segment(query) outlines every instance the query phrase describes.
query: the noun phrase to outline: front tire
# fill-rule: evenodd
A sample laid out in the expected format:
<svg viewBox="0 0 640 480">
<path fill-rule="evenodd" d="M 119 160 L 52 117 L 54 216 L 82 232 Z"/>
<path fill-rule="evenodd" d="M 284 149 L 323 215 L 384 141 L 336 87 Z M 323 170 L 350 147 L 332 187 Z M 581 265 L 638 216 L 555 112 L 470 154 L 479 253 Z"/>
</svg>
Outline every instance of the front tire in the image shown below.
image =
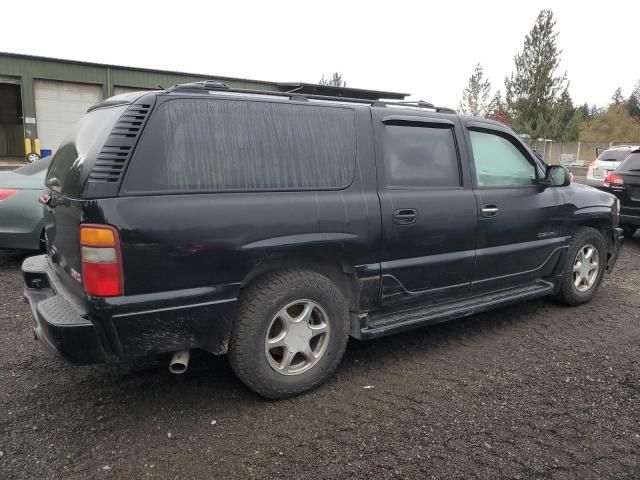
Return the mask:
<svg viewBox="0 0 640 480">
<path fill-rule="evenodd" d="M 589 227 L 582 227 L 576 233 L 570 242 L 565 262 L 564 273 L 561 283 L 558 298 L 569 306 L 576 306 L 590 301 L 595 295 L 603 278 L 606 264 L 606 244 L 602 235 L 599 231 Z"/>
<path fill-rule="evenodd" d="M 244 291 L 240 299 L 238 311 L 230 336 L 228 356 L 232 369 L 247 386 L 264 397 L 278 399 L 294 396 L 319 386 L 335 371 L 345 350 L 348 339 L 349 321 L 347 302 L 337 286 L 325 276 L 309 270 L 290 269 L 268 274 Z"/>
</svg>

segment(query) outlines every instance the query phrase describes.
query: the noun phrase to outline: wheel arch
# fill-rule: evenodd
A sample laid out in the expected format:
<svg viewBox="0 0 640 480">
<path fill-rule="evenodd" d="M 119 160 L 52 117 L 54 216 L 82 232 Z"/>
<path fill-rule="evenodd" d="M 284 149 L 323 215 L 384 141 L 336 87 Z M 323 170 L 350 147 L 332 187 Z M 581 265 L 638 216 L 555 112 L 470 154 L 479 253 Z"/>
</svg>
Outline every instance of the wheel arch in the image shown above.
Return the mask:
<svg viewBox="0 0 640 480">
<path fill-rule="evenodd" d="M 240 294 L 260 278 L 268 274 L 282 270 L 291 269 L 300 269 L 313 271 L 325 276 L 338 286 L 348 303 L 350 312 L 359 310 L 360 288 L 355 266 L 346 257 L 335 254 L 314 252 L 290 254 L 282 253 L 263 256 L 254 260 L 253 265 L 240 284 Z"/>
</svg>

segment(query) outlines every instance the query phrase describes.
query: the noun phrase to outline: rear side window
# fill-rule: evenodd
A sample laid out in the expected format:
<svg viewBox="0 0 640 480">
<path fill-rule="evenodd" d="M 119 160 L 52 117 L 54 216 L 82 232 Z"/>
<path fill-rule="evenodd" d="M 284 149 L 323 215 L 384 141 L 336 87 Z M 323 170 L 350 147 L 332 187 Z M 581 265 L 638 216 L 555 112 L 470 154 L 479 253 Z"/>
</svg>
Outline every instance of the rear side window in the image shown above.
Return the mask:
<svg viewBox="0 0 640 480">
<path fill-rule="evenodd" d="M 88 176 L 92 169 L 99 152 L 111 132 L 112 128 L 128 105 L 96 109 L 84 115 L 66 136 L 54 156 L 47 174 L 47 179 L 56 178 L 61 186 L 54 188 L 67 197 L 79 198 L 83 192 Z"/>
<path fill-rule="evenodd" d="M 327 189 L 347 188 L 353 179 L 355 167 L 355 118 L 353 109 L 335 107 L 313 106 L 255 101 L 208 99 L 181 99 L 167 101 L 159 107 L 149 120 L 128 171 L 124 187 L 127 192 L 150 192 L 286 190 Z"/>
<path fill-rule="evenodd" d="M 640 171 L 640 152 L 635 152 L 630 154 L 618 168 L 619 171 Z"/>
<path fill-rule="evenodd" d="M 387 188 L 455 187 L 460 186 L 460 177 L 458 157 L 452 128 L 448 127 L 415 126 L 407 124 L 385 125 L 384 130 L 384 159 Z"/>
</svg>

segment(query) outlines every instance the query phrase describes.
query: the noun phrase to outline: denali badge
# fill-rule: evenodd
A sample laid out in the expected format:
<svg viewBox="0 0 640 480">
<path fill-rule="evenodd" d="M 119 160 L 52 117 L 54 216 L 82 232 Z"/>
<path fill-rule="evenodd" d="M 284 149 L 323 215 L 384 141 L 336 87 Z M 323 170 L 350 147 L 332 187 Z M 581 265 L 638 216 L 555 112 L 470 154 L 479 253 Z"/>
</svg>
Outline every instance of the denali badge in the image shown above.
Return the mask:
<svg viewBox="0 0 640 480">
<path fill-rule="evenodd" d="M 75 270 L 76 269 L 71 268 L 70 272 L 73 279 L 80 283 L 82 282 L 82 277 L 80 273 Z"/>
</svg>

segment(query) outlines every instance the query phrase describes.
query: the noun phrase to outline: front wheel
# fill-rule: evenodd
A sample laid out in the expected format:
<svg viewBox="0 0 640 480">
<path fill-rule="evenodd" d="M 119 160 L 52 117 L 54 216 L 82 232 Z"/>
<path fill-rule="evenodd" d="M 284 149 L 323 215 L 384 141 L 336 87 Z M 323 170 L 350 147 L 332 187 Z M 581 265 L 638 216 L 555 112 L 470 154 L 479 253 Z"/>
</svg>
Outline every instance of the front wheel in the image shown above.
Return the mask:
<svg viewBox="0 0 640 480">
<path fill-rule="evenodd" d="M 562 279 L 558 297 L 565 303 L 571 306 L 575 306 L 590 301 L 595 295 L 604 275 L 606 263 L 606 246 L 604 238 L 599 231 L 589 227 L 583 227 L 578 230 L 570 242 L 565 262 L 564 275 Z"/>
<path fill-rule="evenodd" d="M 320 385 L 330 376 L 339 364 L 347 344 L 349 321 L 347 302 L 336 285 L 326 277 L 313 271 L 292 269 L 269 274 L 259 280 L 242 294 L 237 315 L 231 333 L 228 351 L 228 357 L 233 370 L 248 387 L 267 398 L 284 398 L 296 395 Z"/>
</svg>

